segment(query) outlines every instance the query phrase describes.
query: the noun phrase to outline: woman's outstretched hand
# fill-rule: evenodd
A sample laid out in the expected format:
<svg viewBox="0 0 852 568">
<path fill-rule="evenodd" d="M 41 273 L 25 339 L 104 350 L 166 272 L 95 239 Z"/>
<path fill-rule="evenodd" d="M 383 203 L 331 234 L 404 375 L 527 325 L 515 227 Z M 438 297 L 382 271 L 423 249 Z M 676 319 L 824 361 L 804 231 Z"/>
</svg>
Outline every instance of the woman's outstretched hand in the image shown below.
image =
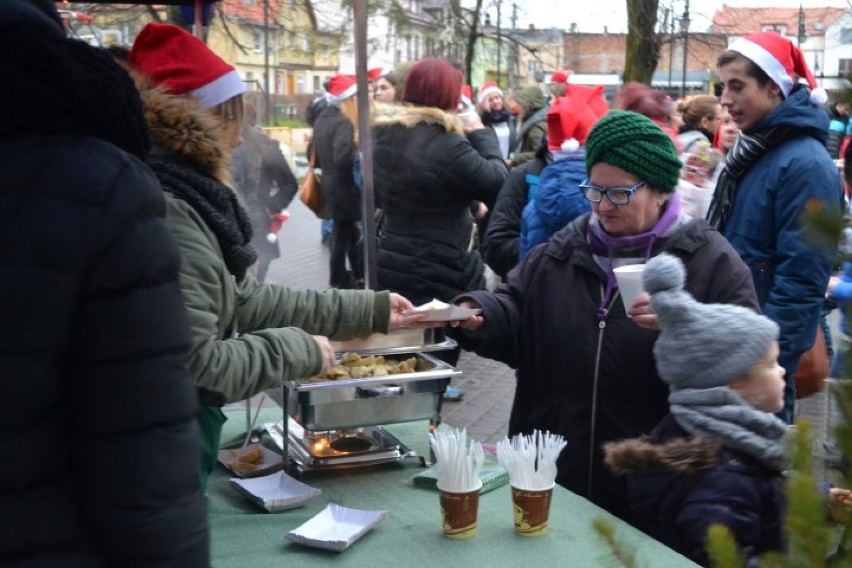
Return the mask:
<svg viewBox="0 0 852 568">
<path fill-rule="evenodd" d="M 459 328 L 467 332 L 474 333 L 484 324 L 484 319 L 482 315 L 470 315 L 466 320 L 451 321 L 449 326 Z M 457 305 L 461 307 L 473 309 L 479 309 L 482 307 L 475 302 L 470 300 L 464 300 L 457 304 Z"/>
</svg>

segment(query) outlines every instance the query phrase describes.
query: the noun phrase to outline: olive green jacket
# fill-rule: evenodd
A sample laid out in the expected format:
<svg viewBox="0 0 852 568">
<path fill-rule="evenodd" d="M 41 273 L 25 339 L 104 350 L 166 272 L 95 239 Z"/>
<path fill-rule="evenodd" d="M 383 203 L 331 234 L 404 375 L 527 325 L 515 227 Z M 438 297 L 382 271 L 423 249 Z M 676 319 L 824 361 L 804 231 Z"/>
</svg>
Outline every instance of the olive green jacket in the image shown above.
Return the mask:
<svg viewBox="0 0 852 568">
<path fill-rule="evenodd" d="M 292 289 L 281 285 L 259 283 L 253 276 L 247 275 L 239 286 L 227 269 L 216 237 L 190 205 L 166 192 L 167 221 L 177 242 L 181 257 L 180 282 L 191 325 L 192 343 L 190 366 L 197 386 L 222 393 L 227 402 L 243 400 L 263 390 L 280 385 L 285 381 L 319 373 L 322 364 L 321 351 L 310 335 L 322 335 L 337 339 L 348 339 L 376 332 L 387 333 L 390 314 L 389 294 L 385 292 L 338 290 L 321 291 Z"/>
</svg>

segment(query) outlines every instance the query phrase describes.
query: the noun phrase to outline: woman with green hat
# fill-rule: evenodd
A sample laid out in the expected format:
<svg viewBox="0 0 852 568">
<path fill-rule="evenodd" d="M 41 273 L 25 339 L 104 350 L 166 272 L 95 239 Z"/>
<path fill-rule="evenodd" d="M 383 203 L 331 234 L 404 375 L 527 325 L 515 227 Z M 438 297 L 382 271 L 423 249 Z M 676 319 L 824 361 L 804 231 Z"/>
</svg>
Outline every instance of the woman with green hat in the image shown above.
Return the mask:
<svg viewBox="0 0 852 568">
<path fill-rule="evenodd" d="M 559 457 L 557 482 L 629 521 L 625 481 L 613 477 L 602 463 L 602 446 L 605 442 L 647 434 L 667 412 L 668 387 L 659 378 L 652 350 L 658 331 L 647 293 L 642 295 L 626 310 L 612 269 L 629 264 L 641 264 L 664 251 L 679 257 L 687 268 L 686 289 L 701 302 L 734 303 L 756 310 L 758 306 L 748 270 L 724 238 L 703 220 L 693 219 L 681 211 L 675 189 L 681 167 L 672 139 L 647 117 L 633 112 L 611 111 L 595 125 L 586 138 L 586 165 L 588 180 L 581 186 L 593 210 L 575 220 L 533 250 L 507 276 L 506 283 L 493 293 L 473 292 L 457 297 L 456 304 L 482 308 L 481 314 L 459 323 L 453 334 L 462 347 L 517 368 L 517 385 L 510 423 L 510 435 L 543 429 L 564 436 L 569 444 Z"/>
</svg>

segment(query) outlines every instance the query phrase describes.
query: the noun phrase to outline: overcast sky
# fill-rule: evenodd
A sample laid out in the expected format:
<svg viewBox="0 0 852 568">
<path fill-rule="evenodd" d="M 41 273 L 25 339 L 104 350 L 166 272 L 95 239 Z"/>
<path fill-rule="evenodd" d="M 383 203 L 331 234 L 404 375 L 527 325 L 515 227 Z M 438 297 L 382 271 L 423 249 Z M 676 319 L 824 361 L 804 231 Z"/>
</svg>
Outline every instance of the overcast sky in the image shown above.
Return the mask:
<svg viewBox="0 0 852 568">
<path fill-rule="evenodd" d="M 560 28 L 568 30 L 573 22 L 577 23 L 579 32 L 595 33 L 603 31 L 605 25 L 610 32 L 626 32 L 626 0 L 513 0 L 517 5 L 518 27 L 525 27 L 532 23 L 539 28 Z M 722 6 L 723 0 L 690 0 L 691 31 L 705 31 L 710 27 L 714 12 Z M 727 5 L 733 7 L 799 7 L 800 0 L 724 0 Z M 848 7 L 850 0 L 801 0 L 804 7 L 823 7 L 827 6 Z M 511 26 L 512 0 L 502 0 L 501 15 L 501 25 L 507 28 Z M 659 4 L 661 8 L 671 6 L 678 17 L 683 13 L 685 0 L 660 0 Z M 484 0 L 483 5 L 491 15 L 492 24 L 496 24 L 496 5 L 498 0 Z"/>
</svg>

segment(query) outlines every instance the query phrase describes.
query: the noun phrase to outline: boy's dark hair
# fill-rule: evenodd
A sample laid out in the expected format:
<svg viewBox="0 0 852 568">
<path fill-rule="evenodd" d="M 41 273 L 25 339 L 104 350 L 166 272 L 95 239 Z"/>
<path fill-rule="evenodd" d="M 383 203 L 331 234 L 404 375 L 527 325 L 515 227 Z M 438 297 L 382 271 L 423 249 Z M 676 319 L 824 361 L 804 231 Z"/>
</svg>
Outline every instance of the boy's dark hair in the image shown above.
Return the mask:
<svg viewBox="0 0 852 568">
<path fill-rule="evenodd" d="M 727 50 L 720 55 L 717 60 L 717 69 L 723 66 L 736 61 L 742 61 L 746 62 L 746 71 L 747 75 L 755 79 L 760 87 L 764 87 L 771 80 L 765 72 L 752 61 L 738 52 L 731 50 Z"/>
</svg>

